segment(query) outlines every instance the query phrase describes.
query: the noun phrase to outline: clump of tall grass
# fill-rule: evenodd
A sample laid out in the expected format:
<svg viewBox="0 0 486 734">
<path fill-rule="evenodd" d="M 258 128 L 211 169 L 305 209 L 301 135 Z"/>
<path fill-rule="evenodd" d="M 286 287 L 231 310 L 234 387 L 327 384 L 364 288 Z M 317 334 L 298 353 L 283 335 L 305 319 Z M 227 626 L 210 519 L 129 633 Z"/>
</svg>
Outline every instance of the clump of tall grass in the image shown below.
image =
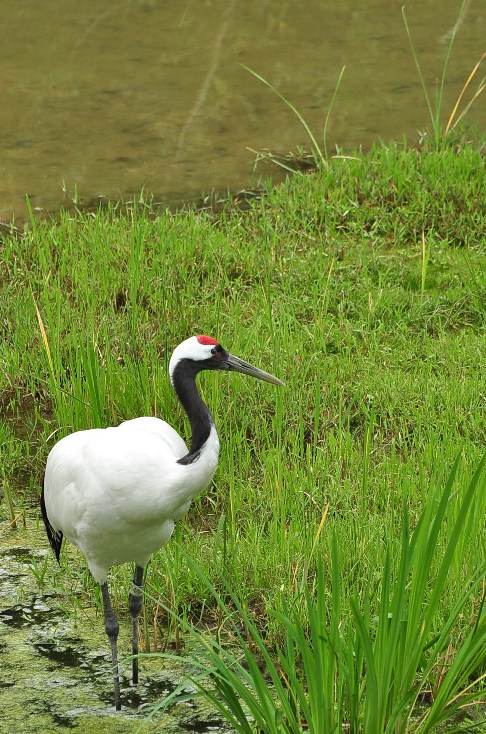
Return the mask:
<svg viewBox="0 0 486 734">
<path fill-rule="evenodd" d="M 25 512 L 25 498 L 20 491 L 23 485 L 29 484 L 28 467 L 34 459 L 30 452 L 29 435 L 18 436 L 18 428 L 9 420 L 10 416 L 5 417 L 2 413 L 6 407 L 4 402 L 0 401 L 0 538 L 4 531 L 25 528 L 26 519 Z M 15 404 L 16 397 L 12 397 L 12 403 Z"/>
<path fill-rule="evenodd" d="M 303 595 L 288 603 L 283 597 L 279 608 L 269 612 L 280 626 L 282 642 L 273 654 L 268 651 L 265 638 L 242 599 L 227 584 L 221 594 L 194 561 L 187 560 L 217 602 L 223 627 L 227 624 L 231 632 L 231 645 L 184 622 L 196 645 L 191 660 L 194 671 L 189 682 L 239 734 L 357 733 L 390 734 L 428 734 L 447 722 L 454 722 L 455 731 L 461 731 L 460 714 L 484 699 L 486 648 L 486 591 L 484 586 L 485 556 L 474 563 L 463 557 L 464 541 L 470 531 L 478 506 L 484 510 L 484 457 L 467 485 L 457 486 L 458 457 L 447 479 L 432 486 L 415 528 L 410 527 L 407 510 L 403 511 L 400 552 L 395 560 L 385 543 L 380 582 L 360 596 L 343 597 L 341 553 L 335 536 L 331 544 L 332 564 L 328 574 L 322 561 L 318 563 L 313 588 L 304 588 Z M 458 563 L 464 564 L 463 582 L 445 619 L 438 619 L 439 603 L 452 567 Z M 450 642 L 457 634 L 458 623 L 465 614 L 469 616 L 453 657 L 450 653 Z M 165 708 L 182 697 L 187 681 L 157 708 Z"/>
<path fill-rule="evenodd" d="M 4 423 L 0 421 L 0 445 L 2 448 L 2 460 L 0 466 L 0 498 L 5 504 L 10 527 L 16 529 L 17 518 L 10 479 L 9 475 L 17 452 L 15 438 L 11 429 Z"/>
<path fill-rule="evenodd" d="M 296 116 L 304 128 L 310 141 L 312 156 L 315 164 L 317 168 L 327 167 L 328 163 L 327 131 L 331 114 L 344 73 L 345 67 L 343 66 L 338 76 L 325 119 L 322 132 L 322 143 L 318 141 L 311 128 L 303 116 L 293 104 L 266 79 L 255 71 L 248 67 L 243 67 L 263 83 L 277 95 Z M 270 156 L 272 160 L 282 167 L 294 173 L 295 169 L 285 165 L 283 161 Z"/>
<path fill-rule="evenodd" d="M 465 81 L 452 108 L 444 128 L 443 119 L 444 94 L 449 63 L 455 41 L 468 1 L 463 0 L 456 22 L 451 33 L 434 100 L 426 84 L 405 11 L 405 7 L 402 7 L 403 20 L 412 55 L 419 77 L 432 127 L 432 138 L 435 149 L 439 149 L 450 133 L 457 128 L 486 87 L 486 77 L 483 77 L 467 102 L 465 102 L 465 95 L 486 56 L 486 51 L 482 54 Z M 248 67 L 243 67 L 275 93 L 300 121 L 310 142 L 310 150 L 315 167 L 319 169 L 327 168 L 329 159 L 327 133 L 331 112 L 335 102 L 345 69 L 344 65 L 339 74 L 324 121 L 322 133 L 322 142 L 319 141 L 308 123 L 292 102 L 264 77 Z M 297 170 L 295 165 L 286 164 L 285 160 L 270 153 L 251 151 L 257 154 L 256 163 L 263 159 L 269 158 L 272 162 L 294 174 Z M 345 158 L 350 157 L 337 154 L 334 158 Z M 422 142 L 427 139 L 427 134 L 422 134 Z"/>
<path fill-rule="evenodd" d="M 484 52 L 468 76 L 461 89 L 444 127 L 442 122 L 443 114 L 443 101 L 446 82 L 447 71 L 452 51 L 468 0 L 463 0 L 457 20 L 452 30 L 447 48 L 440 78 L 437 86 L 434 100 L 427 87 L 422 71 L 405 12 L 405 6 L 402 7 L 402 14 L 408 40 L 413 58 L 419 77 L 431 123 L 434 148 L 439 148 L 441 143 L 447 138 L 448 134 L 456 128 L 464 119 L 471 107 L 486 88 L 486 76 L 480 81 L 476 90 L 460 111 L 460 107 L 469 86 L 473 80 L 486 56 L 486 52 Z"/>
</svg>

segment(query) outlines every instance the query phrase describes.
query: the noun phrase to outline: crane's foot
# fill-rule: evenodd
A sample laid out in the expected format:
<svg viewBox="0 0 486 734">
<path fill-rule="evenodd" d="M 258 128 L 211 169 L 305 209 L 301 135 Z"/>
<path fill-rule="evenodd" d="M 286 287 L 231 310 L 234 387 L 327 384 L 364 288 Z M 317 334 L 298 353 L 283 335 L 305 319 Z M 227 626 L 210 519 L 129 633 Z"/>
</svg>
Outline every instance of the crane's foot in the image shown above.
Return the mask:
<svg viewBox="0 0 486 734">
<path fill-rule="evenodd" d="M 143 577 L 144 569 L 139 566 L 135 566 L 135 571 L 132 585 L 129 596 L 129 609 L 132 621 L 132 681 L 134 685 L 138 684 L 138 654 L 139 650 L 138 639 L 138 617 L 143 605 Z"/>
<path fill-rule="evenodd" d="M 104 618 L 105 630 L 110 642 L 114 688 L 114 697 L 115 709 L 120 712 L 121 709 L 120 685 L 118 665 L 117 652 L 117 641 L 119 630 L 119 626 L 118 621 L 111 604 L 107 582 L 101 584 L 101 588 L 104 612 Z"/>
</svg>

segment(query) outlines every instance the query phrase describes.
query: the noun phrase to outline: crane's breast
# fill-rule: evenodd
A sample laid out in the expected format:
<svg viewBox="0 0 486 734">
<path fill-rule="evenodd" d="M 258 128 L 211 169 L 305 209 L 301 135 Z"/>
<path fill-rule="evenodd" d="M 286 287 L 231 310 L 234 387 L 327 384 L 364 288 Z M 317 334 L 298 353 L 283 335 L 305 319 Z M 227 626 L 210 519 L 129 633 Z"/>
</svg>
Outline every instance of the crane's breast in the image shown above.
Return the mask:
<svg viewBox="0 0 486 734">
<path fill-rule="evenodd" d="M 47 460 L 44 488 L 45 503 L 48 517 L 53 529 L 60 531 L 84 553 L 96 578 L 102 579 L 110 565 L 131 560 L 143 565 L 153 552 L 167 542 L 174 528 L 174 521 L 187 512 L 191 501 L 211 480 L 218 462 L 219 442 L 214 426 L 197 460 L 187 465 L 179 464 L 178 459 L 187 454 L 187 447 L 179 435 L 167 424 L 155 418 L 140 418 L 121 424 L 118 428 L 96 429 L 77 432 L 64 438 L 54 446 Z"/>
<path fill-rule="evenodd" d="M 99 546 L 101 538 L 118 538 L 120 548 L 126 545 L 143 543 L 143 536 L 159 536 L 165 524 L 164 536 L 171 534 L 172 522 L 186 513 L 192 498 L 209 484 L 217 465 L 219 445 L 214 426 L 206 446 L 198 460 L 187 466 L 178 463 L 178 459 L 187 454 L 187 447 L 178 434 L 166 423 L 154 418 L 139 418 L 122 424 L 117 428 L 95 429 L 74 433 L 61 440 L 52 450 L 47 460 L 45 486 L 45 500 L 48 517 L 54 529 L 64 532 L 65 537 L 89 554 L 89 546 Z"/>
</svg>

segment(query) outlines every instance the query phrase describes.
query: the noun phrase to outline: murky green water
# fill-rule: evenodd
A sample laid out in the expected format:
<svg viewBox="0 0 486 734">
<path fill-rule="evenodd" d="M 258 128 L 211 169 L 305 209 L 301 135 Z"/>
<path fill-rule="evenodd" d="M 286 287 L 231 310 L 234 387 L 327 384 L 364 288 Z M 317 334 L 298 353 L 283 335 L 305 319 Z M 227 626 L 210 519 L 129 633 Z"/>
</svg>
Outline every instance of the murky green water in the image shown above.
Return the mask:
<svg viewBox="0 0 486 734">
<path fill-rule="evenodd" d="M 42 546 L 42 532 L 31 528 L 28 532 L 21 530 L 4 534 L 0 546 L 0 734 L 63 734 L 73 730 L 80 734 L 124 734 L 139 732 L 163 731 L 169 734 L 181 734 L 194 732 L 222 734 L 226 729 L 213 713 L 193 703 L 175 706 L 170 716 L 156 716 L 149 721 L 149 711 L 179 683 L 184 673 L 182 662 L 178 668 L 156 658 L 142 658 L 139 685 L 133 688 L 129 682 L 130 662 L 123 659 L 123 649 L 129 650 L 130 629 L 125 619 L 121 620 L 120 633 L 122 712 L 114 712 L 111 671 L 107 643 L 102 620 L 90 607 L 83 607 L 82 612 L 74 616 L 63 609 L 63 599 L 48 589 L 39 592 L 31 569 L 32 561 L 41 564 L 49 551 Z"/>
<path fill-rule="evenodd" d="M 288 151 L 308 142 L 301 126 L 278 98 L 240 66 L 245 63 L 276 85 L 294 103 L 318 135 L 340 70 L 347 66 L 329 127 L 328 140 L 347 149 L 382 138 L 414 137 L 427 123 L 427 112 L 403 25 L 400 2 L 377 2 L 373 0 L 283 0 L 240 3 L 235 0 L 187 0 L 181 1 L 129 0 L 107 4 L 86 0 L 82 3 L 60 3 L 53 0 L 23 0 L 2 5 L 2 112 L 0 118 L 0 221 L 25 218 L 24 196 L 28 194 L 34 207 L 52 209 L 71 200 L 75 188 L 84 200 L 125 197 L 143 188 L 164 202 L 175 203 L 213 189 L 240 188 L 251 183 L 254 155 L 246 148 Z M 441 70 L 447 42 L 458 15 L 460 0 L 410 0 L 405 7 L 427 83 L 432 87 Z M 478 0 L 469 0 L 450 63 L 444 108 L 448 109 L 483 50 L 486 33 L 486 5 Z M 485 98 L 471 111 L 471 122 L 486 128 Z"/>
</svg>

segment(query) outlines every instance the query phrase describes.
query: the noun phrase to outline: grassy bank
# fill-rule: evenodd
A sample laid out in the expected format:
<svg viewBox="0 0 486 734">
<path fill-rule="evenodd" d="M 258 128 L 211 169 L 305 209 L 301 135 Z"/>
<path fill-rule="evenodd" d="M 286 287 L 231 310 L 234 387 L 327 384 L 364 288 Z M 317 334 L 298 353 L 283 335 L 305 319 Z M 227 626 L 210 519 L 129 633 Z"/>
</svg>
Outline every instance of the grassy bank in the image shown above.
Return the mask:
<svg viewBox="0 0 486 734">
<path fill-rule="evenodd" d="M 144 203 L 87 214 L 62 214 L 54 221 L 34 221 L 23 236 L 4 239 L 0 264 L 0 307 L 1 311 L 0 374 L 3 502 L 0 506 L 2 526 L 21 533 L 21 521 L 37 503 L 44 461 L 55 440 L 71 430 L 114 423 L 142 414 L 163 416 L 187 436 L 187 424 L 168 383 L 167 366 L 172 348 L 191 333 L 207 333 L 218 337 L 228 350 L 279 376 L 288 387 L 277 391 L 239 376 L 205 374 L 199 382 L 219 429 L 222 447 L 219 470 L 209 491 L 195 501 L 187 519 L 178 526 L 175 541 L 155 557 L 148 571 L 147 644 L 166 639 L 164 604 L 193 619 L 216 613 L 210 590 L 177 549 L 181 543 L 218 589 L 227 579 L 275 641 L 280 627 L 265 611 L 313 587 L 319 562 L 325 577 L 331 575 L 332 537 L 336 536 L 343 598 L 359 597 L 380 585 L 386 541 L 390 550 L 392 576 L 397 573 L 403 510 L 406 506 L 412 528 L 435 486 L 443 484 L 458 454 L 457 487 L 466 487 L 485 448 L 484 370 L 486 266 L 486 174 L 480 146 L 461 142 L 437 152 L 419 152 L 398 146 L 376 147 L 366 155 L 332 160 L 326 170 L 293 179 L 271 191 L 244 213 L 230 207 L 221 213 L 158 213 Z M 457 601 L 458 590 L 484 557 L 481 538 L 486 500 L 483 478 L 445 583 L 430 635 L 438 632 Z M 90 581 L 74 548 L 64 550 L 62 577 L 52 561 L 40 581 L 82 596 Z M 478 596 L 466 603 L 447 654 L 451 655 L 478 611 Z M 113 585 L 117 607 L 125 611 L 130 570 L 117 568 Z M 438 539 L 438 557 L 449 541 L 446 531 Z"/>
</svg>

